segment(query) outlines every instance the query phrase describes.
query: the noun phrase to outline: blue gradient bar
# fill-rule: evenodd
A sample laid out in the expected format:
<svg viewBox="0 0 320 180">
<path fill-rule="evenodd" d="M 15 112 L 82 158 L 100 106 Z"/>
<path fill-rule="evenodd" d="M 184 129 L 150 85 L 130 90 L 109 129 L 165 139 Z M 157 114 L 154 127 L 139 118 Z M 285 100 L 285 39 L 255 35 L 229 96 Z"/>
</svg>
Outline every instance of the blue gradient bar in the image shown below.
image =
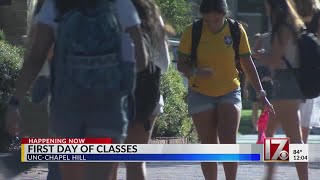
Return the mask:
<svg viewBox="0 0 320 180">
<path fill-rule="evenodd" d="M 133 161 L 137 162 L 142 161 L 150 161 L 148 162 L 155 161 L 159 162 L 163 161 L 166 162 L 170 161 L 179 162 L 238 162 L 240 161 L 253 162 L 261 161 L 261 157 L 260 154 L 50 154 L 49 156 L 58 156 L 62 157 L 54 160 L 47 160 L 47 153 L 44 159 L 40 158 L 42 162 L 45 161 L 88 161 L 92 162 L 97 161 L 103 162 L 104 161 Z M 31 158 L 27 158 L 27 162 L 36 162 L 40 160 L 34 160 Z M 77 159 L 76 156 L 77 156 L 82 159 Z M 63 155 L 64 157 L 60 156 Z"/>
</svg>

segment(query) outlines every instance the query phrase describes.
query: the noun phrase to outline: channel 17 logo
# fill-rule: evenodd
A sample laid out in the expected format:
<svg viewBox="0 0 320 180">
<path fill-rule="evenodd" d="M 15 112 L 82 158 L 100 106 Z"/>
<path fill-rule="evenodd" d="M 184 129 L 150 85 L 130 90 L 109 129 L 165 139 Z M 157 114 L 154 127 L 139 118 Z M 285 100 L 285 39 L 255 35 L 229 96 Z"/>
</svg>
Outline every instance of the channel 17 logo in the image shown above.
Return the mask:
<svg viewBox="0 0 320 180">
<path fill-rule="evenodd" d="M 264 141 L 264 161 L 280 161 L 284 162 L 285 161 L 289 161 L 289 146 L 290 142 L 289 138 L 266 138 Z"/>
</svg>

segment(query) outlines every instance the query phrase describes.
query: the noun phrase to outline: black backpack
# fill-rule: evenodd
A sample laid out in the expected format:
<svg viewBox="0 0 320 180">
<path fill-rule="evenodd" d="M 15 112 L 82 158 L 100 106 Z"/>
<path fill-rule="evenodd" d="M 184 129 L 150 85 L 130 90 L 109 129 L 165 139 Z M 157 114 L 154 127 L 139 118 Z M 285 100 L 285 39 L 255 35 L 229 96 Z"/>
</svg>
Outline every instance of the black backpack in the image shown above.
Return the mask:
<svg viewBox="0 0 320 180">
<path fill-rule="evenodd" d="M 240 59 L 239 50 L 241 35 L 240 27 L 240 23 L 232 19 L 228 18 L 227 19 L 233 43 L 233 48 L 235 52 L 235 59 L 236 67 L 239 73 L 239 78 L 242 86 L 243 85 L 245 84 L 243 83 L 245 79 L 243 70 L 240 63 Z M 190 58 L 191 62 L 194 67 L 197 67 L 197 50 L 201 37 L 202 30 L 203 24 L 203 19 L 199 19 L 194 22 L 192 26 L 192 39 L 191 54 Z"/>
<path fill-rule="evenodd" d="M 318 97 L 320 94 L 320 43 L 315 34 L 307 31 L 305 28 L 299 36 L 297 44 L 298 44 L 298 49 L 300 65 L 299 69 L 294 69 L 290 64 L 288 60 L 284 56 L 283 60 L 284 59 L 289 69 L 294 70 L 296 78 L 300 88 L 303 95 L 306 99 L 310 99 Z"/>
</svg>

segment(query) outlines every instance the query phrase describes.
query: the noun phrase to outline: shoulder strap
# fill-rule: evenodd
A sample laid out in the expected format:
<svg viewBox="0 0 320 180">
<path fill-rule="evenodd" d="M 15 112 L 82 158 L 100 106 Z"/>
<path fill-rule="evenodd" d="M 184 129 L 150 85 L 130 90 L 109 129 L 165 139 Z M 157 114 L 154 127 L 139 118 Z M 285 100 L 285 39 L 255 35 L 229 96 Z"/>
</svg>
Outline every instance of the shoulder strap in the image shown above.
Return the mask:
<svg viewBox="0 0 320 180">
<path fill-rule="evenodd" d="M 196 21 L 195 21 L 192 26 L 192 39 L 191 50 L 191 54 L 190 58 L 193 65 L 196 66 L 197 56 L 197 50 L 201 37 L 203 22 L 203 20 L 201 19 Z"/>
<path fill-rule="evenodd" d="M 228 18 L 227 19 L 231 35 L 233 42 L 233 46 L 235 53 L 235 59 L 238 60 L 240 59 L 239 50 L 241 35 L 239 22 L 236 21 L 232 19 Z"/>
<path fill-rule="evenodd" d="M 233 42 L 233 47 L 235 54 L 235 61 L 236 67 L 239 73 L 239 78 L 241 82 L 243 82 L 245 78 L 244 77 L 245 75 L 241 66 L 240 59 L 239 49 L 241 37 L 240 24 L 240 23 L 232 19 L 228 18 L 227 19 L 229 27 L 229 28 Z"/>
<path fill-rule="evenodd" d="M 290 63 L 288 59 L 284 56 L 283 55 L 282 59 L 285 63 L 288 68 L 292 70 L 293 68 Z"/>
</svg>

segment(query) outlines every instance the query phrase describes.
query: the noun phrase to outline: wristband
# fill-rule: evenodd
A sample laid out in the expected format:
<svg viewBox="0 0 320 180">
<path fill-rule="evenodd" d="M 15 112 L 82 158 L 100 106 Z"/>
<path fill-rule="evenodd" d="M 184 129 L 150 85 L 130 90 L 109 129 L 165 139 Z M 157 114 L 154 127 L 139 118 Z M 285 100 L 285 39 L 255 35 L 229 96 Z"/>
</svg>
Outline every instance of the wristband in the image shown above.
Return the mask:
<svg viewBox="0 0 320 180">
<path fill-rule="evenodd" d="M 266 95 L 266 91 L 262 90 L 260 90 L 260 91 L 255 94 L 257 94 L 257 98 L 260 99 L 264 97 L 266 97 L 267 93 Z"/>
</svg>

